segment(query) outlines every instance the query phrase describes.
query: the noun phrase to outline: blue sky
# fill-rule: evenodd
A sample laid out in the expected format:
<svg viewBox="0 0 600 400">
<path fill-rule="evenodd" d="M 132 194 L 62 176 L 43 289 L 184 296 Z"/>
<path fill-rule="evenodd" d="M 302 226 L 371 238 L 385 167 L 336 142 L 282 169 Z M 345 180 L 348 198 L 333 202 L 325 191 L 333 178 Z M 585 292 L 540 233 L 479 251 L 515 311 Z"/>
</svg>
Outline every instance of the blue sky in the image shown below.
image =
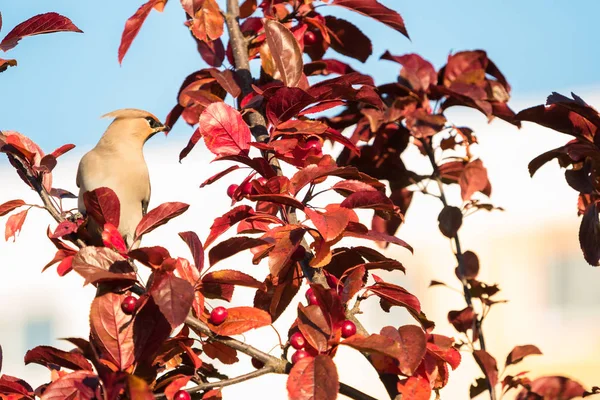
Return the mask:
<svg viewBox="0 0 600 400">
<path fill-rule="evenodd" d="M 187 74 L 206 66 L 197 53 L 193 42 L 183 24 L 184 16 L 178 0 L 171 0 L 162 14 L 153 11 L 120 67 L 117 61 L 117 50 L 125 21 L 142 4 L 143 0 L 106 0 L 95 6 L 70 0 L 0 0 L 3 23 L 1 38 L 20 22 L 38 13 L 56 11 L 70 18 L 85 34 L 62 33 L 26 38 L 15 48 L 1 57 L 18 59 L 19 66 L 0 74 L 0 129 L 16 130 L 32 138 L 48 151 L 66 142 L 88 148 L 96 141 L 109 122 L 98 117 L 114 109 L 127 107 L 147 109 L 163 119 L 173 105 L 180 83 Z M 373 55 L 365 64 L 351 62 L 355 68 L 373 75 L 379 84 L 394 80 L 398 72 L 398 64 L 378 60 L 386 49 L 395 54 L 417 52 L 440 67 L 450 51 L 485 49 L 507 77 L 513 88 L 513 98 L 534 98 L 538 104 L 552 91 L 582 91 L 599 85 L 597 43 L 600 35 L 594 27 L 600 11 L 600 1 L 581 0 L 576 3 L 559 0 L 504 0 L 500 2 L 464 0 L 440 0 L 424 1 L 380 0 L 384 4 L 399 11 L 404 18 L 412 41 L 382 24 L 338 7 L 328 6 L 319 10 L 350 20 L 360 27 L 373 41 Z M 180 122 L 167 140 L 186 140 L 192 131 Z"/>
</svg>

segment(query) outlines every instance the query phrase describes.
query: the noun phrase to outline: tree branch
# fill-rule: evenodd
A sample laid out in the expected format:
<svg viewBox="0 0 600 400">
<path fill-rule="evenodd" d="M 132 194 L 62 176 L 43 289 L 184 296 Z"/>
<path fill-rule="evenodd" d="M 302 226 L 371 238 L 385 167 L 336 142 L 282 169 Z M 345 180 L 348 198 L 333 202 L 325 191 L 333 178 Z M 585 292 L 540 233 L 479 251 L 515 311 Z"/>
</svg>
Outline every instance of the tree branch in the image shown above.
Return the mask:
<svg viewBox="0 0 600 400">
<path fill-rule="evenodd" d="M 225 16 L 225 20 L 229 35 L 235 66 L 235 71 L 240 83 L 242 91 L 241 98 L 251 92 L 253 79 L 249 67 L 247 42 L 244 37 L 239 24 L 239 0 L 227 0 L 227 10 Z M 300 263 L 304 276 L 312 283 L 320 285 L 325 288 L 329 288 L 325 275 L 321 268 L 317 269 L 310 266 L 310 260 L 314 257 L 307 242 L 304 238 L 300 244 L 307 250 L 305 257 Z M 248 117 L 252 134 L 258 142 L 267 142 L 269 138 L 265 117 L 257 111 L 251 111 Z M 355 313 L 347 312 L 346 317 L 356 325 L 358 334 L 367 336 L 368 332 L 356 317 Z M 282 175 L 281 167 L 277 159 L 266 151 L 262 154 L 278 175 Z M 395 383 L 389 385 L 388 379 L 380 375 L 381 379 L 385 386 L 391 399 L 398 395 Z M 295 210 L 291 209 L 287 214 L 288 222 L 292 224 L 298 224 L 298 219 Z M 369 354 L 363 353 L 367 359 Z"/>
<path fill-rule="evenodd" d="M 466 302 L 469 307 L 473 308 L 473 303 L 468 281 L 465 277 L 466 275 L 466 266 L 463 259 L 463 254 L 458 233 L 456 233 L 453 237 L 456 249 L 455 255 L 458 263 L 458 269 L 463 290 L 463 294 Z M 433 176 L 438 186 L 440 193 L 440 200 L 445 208 L 448 204 L 444 189 L 444 185 L 441 179 L 441 175 L 435 157 L 431 140 L 423 139 L 421 141 L 434 171 Z M 475 334 L 477 334 L 480 344 L 480 349 L 486 351 L 485 341 L 480 319 L 475 317 L 474 325 L 475 325 L 473 341 L 475 340 Z M 496 400 L 495 388 L 491 384 L 488 377 L 486 375 L 486 380 L 491 399 Z"/>
</svg>

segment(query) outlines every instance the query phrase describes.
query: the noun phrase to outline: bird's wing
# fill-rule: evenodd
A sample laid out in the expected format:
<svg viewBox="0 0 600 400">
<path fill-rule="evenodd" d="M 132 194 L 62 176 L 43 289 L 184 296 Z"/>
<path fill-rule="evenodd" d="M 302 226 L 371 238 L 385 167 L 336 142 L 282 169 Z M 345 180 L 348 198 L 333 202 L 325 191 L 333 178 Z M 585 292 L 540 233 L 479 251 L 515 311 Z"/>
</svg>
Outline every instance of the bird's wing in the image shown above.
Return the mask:
<svg viewBox="0 0 600 400">
<path fill-rule="evenodd" d="M 148 184 L 148 191 L 147 195 L 142 201 L 142 215 L 144 216 L 147 214 L 149 203 L 151 192 L 151 185 L 149 181 Z"/>
</svg>

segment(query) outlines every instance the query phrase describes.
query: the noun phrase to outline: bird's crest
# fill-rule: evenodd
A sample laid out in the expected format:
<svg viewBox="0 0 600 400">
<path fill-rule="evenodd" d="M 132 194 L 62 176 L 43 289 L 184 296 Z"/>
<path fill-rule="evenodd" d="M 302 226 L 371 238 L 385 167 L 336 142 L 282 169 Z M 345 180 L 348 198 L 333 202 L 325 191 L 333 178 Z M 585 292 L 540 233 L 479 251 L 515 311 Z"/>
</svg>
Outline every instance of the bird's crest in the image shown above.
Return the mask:
<svg viewBox="0 0 600 400">
<path fill-rule="evenodd" d="M 102 116 L 101 118 L 108 118 L 121 119 L 138 118 L 142 118 L 151 117 L 158 121 L 160 121 L 156 116 L 149 112 L 143 110 L 130 108 L 121 109 L 110 112 Z"/>
</svg>

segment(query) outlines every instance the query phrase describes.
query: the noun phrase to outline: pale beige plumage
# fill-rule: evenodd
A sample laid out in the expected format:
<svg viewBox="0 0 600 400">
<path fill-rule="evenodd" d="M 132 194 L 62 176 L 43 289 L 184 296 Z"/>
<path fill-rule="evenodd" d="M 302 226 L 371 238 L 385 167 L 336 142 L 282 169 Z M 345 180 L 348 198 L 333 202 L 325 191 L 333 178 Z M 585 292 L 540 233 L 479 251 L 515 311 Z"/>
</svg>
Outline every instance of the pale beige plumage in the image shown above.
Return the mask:
<svg viewBox="0 0 600 400">
<path fill-rule="evenodd" d="M 132 109 L 120 109 L 102 116 L 114 119 L 95 147 L 83 156 L 78 168 L 76 185 L 80 188 L 78 206 L 80 212 L 85 215 L 85 206 L 83 200 L 83 193 L 102 187 L 107 187 L 113 190 L 119 199 L 121 209 L 120 220 L 118 229 L 130 248 L 133 244 L 135 229 L 141 219 L 147 210 L 151 191 L 148 169 L 143 154 L 143 145 L 151 137 L 158 132 L 168 130 L 153 114 L 142 110 Z M 92 238 L 92 244 L 102 244 L 100 233 L 102 228 L 95 225 L 91 220 L 88 224 L 88 231 Z M 135 247 L 140 246 L 138 241 Z"/>
</svg>

